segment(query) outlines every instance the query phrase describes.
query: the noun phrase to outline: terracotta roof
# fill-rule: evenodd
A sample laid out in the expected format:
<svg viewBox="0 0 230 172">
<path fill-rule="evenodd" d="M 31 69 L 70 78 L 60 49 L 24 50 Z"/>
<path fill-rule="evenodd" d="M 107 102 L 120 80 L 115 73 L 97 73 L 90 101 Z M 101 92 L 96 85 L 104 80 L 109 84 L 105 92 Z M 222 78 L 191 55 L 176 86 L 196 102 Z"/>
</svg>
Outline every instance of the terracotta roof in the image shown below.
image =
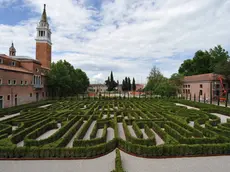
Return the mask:
<svg viewBox="0 0 230 172">
<path fill-rule="evenodd" d="M 0 57 L 9 59 L 14 60 L 20 62 L 20 60 L 14 58 L 6 55 L 4 54 L 0 54 Z"/>
<path fill-rule="evenodd" d="M 19 72 L 32 74 L 33 73 L 21 67 L 12 66 L 4 65 L 0 64 L 0 70 L 4 70 L 13 71 Z"/>
<path fill-rule="evenodd" d="M 220 75 L 212 73 L 209 73 L 205 74 L 195 75 L 189 76 L 185 76 L 183 80 L 185 82 L 190 82 L 205 81 L 211 81 L 218 80 L 218 76 L 220 76 Z"/>
<path fill-rule="evenodd" d="M 88 86 L 92 87 L 96 87 L 105 86 L 106 88 L 106 85 L 104 84 L 91 84 Z"/>
</svg>

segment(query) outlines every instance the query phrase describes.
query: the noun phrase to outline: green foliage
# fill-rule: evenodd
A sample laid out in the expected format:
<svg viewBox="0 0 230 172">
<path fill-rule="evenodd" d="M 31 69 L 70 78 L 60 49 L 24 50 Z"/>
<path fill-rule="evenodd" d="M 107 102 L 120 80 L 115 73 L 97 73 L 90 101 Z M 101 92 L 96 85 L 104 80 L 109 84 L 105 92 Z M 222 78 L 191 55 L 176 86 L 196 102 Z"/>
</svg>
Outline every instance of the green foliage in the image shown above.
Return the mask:
<svg viewBox="0 0 230 172">
<path fill-rule="evenodd" d="M 110 77 L 107 77 L 109 78 L 105 81 L 105 85 L 108 87 L 108 91 L 114 91 L 114 90 L 118 85 L 118 84 L 114 79 L 112 70 L 111 73 Z"/>
<path fill-rule="evenodd" d="M 219 45 L 208 51 L 204 51 L 200 50 L 196 52 L 193 58 L 194 59 L 188 59 L 184 61 L 181 65 L 179 69 L 179 73 L 184 75 L 187 76 L 195 75 L 200 74 L 208 73 L 212 73 L 216 72 L 221 74 L 221 70 L 218 66 L 223 63 L 226 63 L 229 58 L 228 52 Z"/>
<path fill-rule="evenodd" d="M 154 94 L 156 95 L 167 96 L 167 97 L 176 95 L 179 89 L 178 81 L 175 80 L 175 83 L 174 80 L 175 77 L 170 80 L 170 79 L 164 77 L 162 73 L 161 73 L 159 69 L 154 66 L 151 70 L 149 75 L 147 79 L 148 79 L 147 85 L 146 86 L 144 90 L 146 91 L 150 91 Z"/>
<path fill-rule="evenodd" d="M 47 81 L 48 88 L 50 92 L 53 97 L 57 96 L 61 97 L 65 96 L 70 96 L 81 93 L 84 93 L 87 89 L 89 85 L 89 80 L 85 72 L 84 72 L 80 69 L 74 69 L 74 68 L 71 64 L 64 60 L 64 61 L 61 60 L 56 63 L 52 63 L 51 66 L 51 70 L 48 74 Z"/>
</svg>

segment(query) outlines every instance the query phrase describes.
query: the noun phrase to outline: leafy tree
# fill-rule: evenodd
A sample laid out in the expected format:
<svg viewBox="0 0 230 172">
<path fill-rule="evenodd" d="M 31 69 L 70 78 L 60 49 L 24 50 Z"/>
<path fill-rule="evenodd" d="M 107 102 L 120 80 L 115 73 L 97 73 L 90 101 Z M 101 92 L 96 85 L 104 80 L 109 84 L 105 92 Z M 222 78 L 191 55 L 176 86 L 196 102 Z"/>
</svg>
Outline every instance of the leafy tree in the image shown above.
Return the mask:
<svg viewBox="0 0 230 172">
<path fill-rule="evenodd" d="M 105 84 L 108 88 L 108 91 L 113 91 L 118 85 L 118 84 L 115 80 L 114 82 L 113 74 L 112 70 L 109 78 L 108 76 L 108 78 L 105 82 Z"/>
<path fill-rule="evenodd" d="M 144 90 L 147 91 L 152 91 L 155 93 L 153 94 L 164 96 L 172 96 L 177 94 L 177 87 L 174 85 L 177 85 L 173 82 L 172 82 L 173 80 L 168 79 L 165 77 L 163 75 L 160 71 L 159 69 L 154 66 L 151 70 L 149 75 L 147 79 L 148 79 L 147 85 L 146 86 Z M 173 78 L 175 78 L 179 76 L 173 75 Z"/>
<path fill-rule="evenodd" d="M 229 86 L 230 86 L 230 60 L 226 61 L 223 61 L 219 63 L 215 66 L 215 73 L 220 74 L 224 76 Z"/>
<path fill-rule="evenodd" d="M 47 75 L 47 83 L 48 89 L 51 94 L 51 96 L 60 96 L 58 97 L 70 96 L 74 95 L 78 93 L 83 93 L 86 91 L 89 84 L 89 80 L 86 74 L 80 69 L 74 69 L 74 68 L 71 64 L 64 60 L 64 61 L 61 60 L 56 63 L 52 63 L 51 66 L 51 70 Z"/>
<path fill-rule="evenodd" d="M 181 65 L 179 69 L 179 73 L 185 75 L 185 76 L 189 76 L 198 74 L 211 73 L 215 72 L 215 66 L 219 63 L 223 61 L 225 61 L 226 62 L 229 57 L 228 52 L 219 45 L 208 51 L 204 51 L 200 50 L 196 52 L 193 58 L 194 59 L 189 59 L 184 61 Z"/>
<path fill-rule="evenodd" d="M 183 84 L 183 78 L 184 76 L 180 74 L 176 73 L 175 73 L 171 75 L 170 80 L 169 78 L 170 85 L 174 86 L 177 93 L 180 93 L 181 91 L 181 87 Z"/>
<path fill-rule="evenodd" d="M 133 77 L 132 86 L 132 91 L 136 91 L 136 87 L 135 80 Z"/>
</svg>

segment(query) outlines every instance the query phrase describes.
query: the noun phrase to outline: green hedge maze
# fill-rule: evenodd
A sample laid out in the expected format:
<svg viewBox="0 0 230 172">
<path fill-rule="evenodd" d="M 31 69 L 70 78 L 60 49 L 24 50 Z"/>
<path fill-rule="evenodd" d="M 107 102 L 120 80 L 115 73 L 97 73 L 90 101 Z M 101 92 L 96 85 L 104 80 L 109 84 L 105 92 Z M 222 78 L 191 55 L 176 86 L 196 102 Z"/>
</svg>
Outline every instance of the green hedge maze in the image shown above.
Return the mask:
<svg viewBox="0 0 230 172">
<path fill-rule="evenodd" d="M 90 99 L 78 100 L 74 98 L 67 98 L 65 99 L 52 101 L 50 106 L 42 107 L 37 107 L 33 106 L 20 111 L 18 115 L 9 116 L 6 118 L 1 115 L 0 122 L 0 158 L 85 158 L 95 158 L 111 152 L 117 148 L 130 154 L 143 157 L 156 157 L 195 156 L 224 155 L 230 154 L 230 120 L 221 121 L 220 117 L 211 113 L 221 113 L 225 115 L 230 115 L 230 111 L 219 107 L 199 104 L 193 104 L 200 110 L 188 109 L 185 107 L 175 105 L 176 100 L 150 99 L 138 99 L 134 98 L 130 99 Z M 179 102 L 192 106 L 193 102 L 183 101 Z"/>
</svg>

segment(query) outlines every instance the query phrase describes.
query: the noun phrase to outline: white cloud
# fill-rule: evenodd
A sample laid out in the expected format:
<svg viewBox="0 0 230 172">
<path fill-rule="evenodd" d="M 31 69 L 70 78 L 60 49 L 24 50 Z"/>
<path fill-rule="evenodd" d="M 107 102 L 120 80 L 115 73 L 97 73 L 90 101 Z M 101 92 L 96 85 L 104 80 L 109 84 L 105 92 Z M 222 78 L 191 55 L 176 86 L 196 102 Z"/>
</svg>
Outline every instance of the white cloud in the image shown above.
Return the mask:
<svg viewBox="0 0 230 172">
<path fill-rule="evenodd" d="M 208 49 L 218 44 L 222 44 L 227 50 L 230 45 L 229 42 L 230 33 L 228 27 L 230 24 L 230 0 L 207 0 L 203 1 L 197 0 L 125 0 L 116 0 L 112 1 L 108 0 L 100 1 L 100 9 L 85 5 L 90 4 L 88 0 L 73 1 L 69 0 L 64 1 L 60 0 L 50 0 L 46 2 L 50 25 L 52 27 L 53 55 L 53 60 L 64 59 L 72 63 L 75 67 L 79 67 L 86 71 L 93 82 L 99 76 L 101 76 L 100 80 L 106 79 L 112 69 L 114 72 L 114 77 L 121 81 L 125 76 L 136 77 L 137 82 L 145 82 L 151 68 L 155 63 L 167 77 L 176 72 L 180 64 L 184 59 L 183 55 L 192 55 L 197 49 Z M 40 18 L 43 7 L 44 0 L 24 0 L 25 4 L 35 13 L 37 14 L 37 18 L 31 18 L 14 26 L 0 25 L 0 53 L 7 53 L 11 40 L 14 40 L 17 52 L 22 55 L 29 55 L 34 57 L 36 24 Z M 6 0 L 0 0 L 0 4 Z"/>
</svg>

